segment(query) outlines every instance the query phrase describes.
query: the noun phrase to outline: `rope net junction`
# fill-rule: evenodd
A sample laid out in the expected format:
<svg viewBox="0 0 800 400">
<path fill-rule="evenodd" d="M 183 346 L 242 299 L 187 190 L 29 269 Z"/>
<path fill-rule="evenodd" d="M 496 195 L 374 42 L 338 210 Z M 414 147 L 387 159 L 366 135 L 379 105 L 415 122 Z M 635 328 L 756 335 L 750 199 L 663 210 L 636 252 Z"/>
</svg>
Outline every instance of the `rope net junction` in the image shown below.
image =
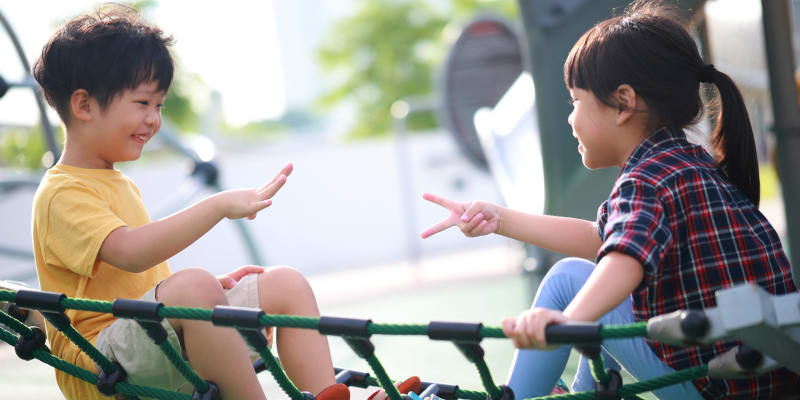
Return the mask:
<svg viewBox="0 0 800 400">
<path fill-rule="evenodd" d="M 253 365 L 257 372 L 267 369 L 286 395 L 293 400 L 315 399 L 311 394 L 299 390 L 288 377 L 271 351 L 263 332 L 264 327 L 286 327 L 318 330 L 321 334 L 342 337 L 355 353 L 366 361 L 374 374 L 336 368 L 336 382 L 357 387 L 380 386 L 392 400 L 413 398 L 400 393 L 375 354 L 375 348 L 370 339 L 370 335 L 427 335 L 431 340 L 451 341 L 476 368 L 485 391 L 464 390 L 453 384 L 422 382 L 420 397 L 434 395 L 446 399 L 478 399 L 509 400 L 515 396 L 509 387 L 495 383 L 488 368 L 480 342 L 485 338 L 506 338 L 501 329 L 476 323 L 450 322 L 431 322 L 427 324 L 378 324 L 370 320 L 332 317 L 308 317 L 265 314 L 262 310 L 223 306 L 212 309 L 166 306 L 158 302 L 118 299 L 113 302 L 67 297 L 63 294 L 34 290 L 0 290 L 0 302 L 10 303 L 5 311 L 0 311 L 0 330 L 0 339 L 13 346 L 18 356 L 25 360 L 37 359 L 51 366 L 97 386 L 98 390 L 105 395 L 123 394 L 129 398 L 143 397 L 169 400 L 220 399 L 219 389 L 214 384 L 201 378 L 173 347 L 166 340 L 167 334 L 160 322 L 164 317 L 208 321 L 215 325 L 235 328 L 245 340 L 262 358 Z M 593 376 L 597 382 L 593 391 L 543 396 L 535 399 L 637 399 L 637 394 L 706 376 L 720 377 L 752 376 L 778 366 L 774 361 L 745 346 L 739 346 L 704 365 L 682 370 L 653 379 L 623 385 L 619 372 L 604 367 L 600 349 L 602 341 L 634 337 L 647 337 L 673 344 L 696 345 L 710 332 L 709 320 L 702 311 L 678 311 L 649 321 L 615 326 L 603 326 L 597 323 L 572 323 L 548 326 L 546 336 L 548 343 L 571 345 L 589 359 Z M 65 313 L 66 309 L 111 313 L 116 317 L 136 320 L 179 372 L 194 386 L 194 394 L 188 395 L 152 387 L 129 384 L 123 369 L 102 354 L 72 326 Z M 98 365 L 98 374 L 67 362 L 51 354 L 45 343 L 45 333 L 36 326 L 27 326 L 24 322 L 28 316 L 29 310 L 38 310 L 54 327 L 82 350 Z"/>
</svg>

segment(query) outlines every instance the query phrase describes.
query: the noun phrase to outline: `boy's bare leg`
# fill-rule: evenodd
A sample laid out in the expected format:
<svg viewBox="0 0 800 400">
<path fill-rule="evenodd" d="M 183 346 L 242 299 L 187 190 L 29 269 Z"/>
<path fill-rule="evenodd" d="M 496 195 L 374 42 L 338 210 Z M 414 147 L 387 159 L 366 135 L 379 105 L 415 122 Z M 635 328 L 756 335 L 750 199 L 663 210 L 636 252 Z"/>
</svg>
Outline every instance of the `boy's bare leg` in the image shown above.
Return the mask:
<svg viewBox="0 0 800 400">
<path fill-rule="evenodd" d="M 205 379 L 212 381 L 219 386 L 223 399 L 262 399 L 266 398 L 253 370 L 244 340 L 234 329 L 215 327 L 209 322 L 178 319 L 170 319 L 169 321 L 178 334 L 194 369 Z M 158 286 L 156 296 L 159 301 L 170 306 L 178 306 L 212 308 L 217 305 L 227 305 L 228 303 L 221 286 L 214 276 L 202 269 L 187 269 L 176 272 Z"/>
<path fill-rule="evenodd" d="M 282 365 L 290 378 L 300 389 L 316 395 L 327 387 L 335 383 L 334 371 L 326 337 L 313 330 L 292 328 L 279 328 L 277 346 Z M 270 268 L 259 275 L 258 284 L 260 306 L 267 313 L 319 317 L 319 311 L 313 291 L 303 275 L 295 269 L 283 266 Z"/>
</svg>

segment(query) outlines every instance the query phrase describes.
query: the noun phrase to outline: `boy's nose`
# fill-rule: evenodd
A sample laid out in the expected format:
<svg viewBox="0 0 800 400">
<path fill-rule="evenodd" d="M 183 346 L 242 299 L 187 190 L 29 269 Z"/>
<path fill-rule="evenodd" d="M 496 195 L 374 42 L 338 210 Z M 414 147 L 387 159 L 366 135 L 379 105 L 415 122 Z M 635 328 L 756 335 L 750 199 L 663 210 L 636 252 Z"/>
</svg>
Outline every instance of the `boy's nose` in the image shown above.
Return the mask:
<svg viewBox="0 0 800 400">
<path fill-rule="evenodd" d="M 145 119 L 145 123 L 148 125 L 157 125 L 161 117 L 160 118 L 160 113 L 156 112 L 152 112 L 148 113 Z"/>
</svg>

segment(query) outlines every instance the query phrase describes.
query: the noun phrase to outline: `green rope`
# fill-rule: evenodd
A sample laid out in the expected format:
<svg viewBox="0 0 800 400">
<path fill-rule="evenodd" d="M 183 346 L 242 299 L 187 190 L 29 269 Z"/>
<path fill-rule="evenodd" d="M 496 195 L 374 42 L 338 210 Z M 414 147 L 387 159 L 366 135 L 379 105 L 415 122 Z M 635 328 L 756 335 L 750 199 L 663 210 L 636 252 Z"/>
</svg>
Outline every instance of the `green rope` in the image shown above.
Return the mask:
<svg viewBox="0 0 800 400">
<path fill-rule="evenodd" d="M 260 325 L 265 327 L 269 326 L 311 329 L 317 329 L 319 318 L 310 317 L 266 314 L 259 318 Z M 368 333 L 373 334 L 396 335 L 427 335 L 427 324 L 381 324 L 373 323 L 368 326 Z M 635 337 L 647 337 L 646 322 L 639 322 L 630 324 L 611 326 L 602 326 L 601 331 L 601 338 L 608 339 Z M 212 310 L 200 308 L 165 306 L 159 309 L 159 315 L 166 318 L 174 318 L 210 321 Z M 78 310 L 111 313 L 111 302 L 98 300 L 75 298 L 64 298 L 61 303 L 65 308 Z M 506 338 L 500 327 L 490 327 L 482 326 L 479 331 L 480 338 Z M 8 301 L 13 302 L 16 291 L 0 289 L 0 301 Z"/>
<path fill-rule="evenodd" d="M 647 322 L 639 322 L 621 325 L 603 326 L 601 330 L 601 337 L 604 339 L 615 339 L 635 337 L 648 337 L 647 330 Z"/>
<path fill-rule="evenodd" d="M 33 332 L 30 328 L 20 321 L 8 314 L 0 310 L 0 323 L 4 324 L 10 328 L 14 331 L 22 335 L 24 338 L 29 339 L 34 336 Z"/>
<path fill-rule="evenodd" d="M 174 306 L 164 306 L 159 308 L 158 315 L 165 318 L 171 318 L 195 320 L 210 321 L 213 310 L 209 309 Z"/>
<path fill-rule="evenodd" d="M 61 300 L 61 305 L 68 309 L 71 309 L 97 312 L 111 314 L 112 312 L 112 303 L 107 301 L 79 298 L 70 298 L 68 297 Z"/>
<path fill-rule="evenodd" d="M 384 389 L 391 400 L 402 400 L 402 397 L 398 390 L 377 358 L 373 353 L 364 358 L 372 370 L 375 374 L 380 384 L 379 386 Z"/>
<path fill-rule="evenodd" d="M 679 371 L 669 375 L 623 386 L 620 390 L 620 395 L 626 398 L 636 398 L 636 394 L 698 378 L 707 375 L 707 365 Z M 58 369 L 91 383 L 96 381 L 97 375 L 60 359 L 49 353 L 45 347 L 34 351 L 36 358 Z M 319 318 L 279 315 L 263 315 L 259 320 L 260 325 L 312 329 L 318 329 Z M 294 399 L 303 399 L 302 394 L 288 378 L 267 347 L 259 352 L 278 383 Z M 373 324 L 368 327 L 369 334 L 404 335 L 427 335 L 427 324 Z M 171 392 L 119 382 L 115 387 L 122 394 L 165 399 L 189 399 L 189 396 Z M 646 321 L 631 324 L 601 327 L 601 338 L 608 339 L 647 336 Z M 213 310 L 198 308 L 165 306 L 159 309 L 159 315 L 166 318 L 174 318 L 210 321 Z M 400 400 L 400 395 L 385 370 L 373 353 L 366 360 L 378 379 L 369 377 L 368 384 L 384 387 L 392 400 Z M 106 301 L 72 298 L 64 298 L 61 305 L 68 309 L 111 313 L 111 303 Z M 106 370 L 102 355 L 71 326 L 62 332 Z M 483 383 L 493 398 L 502 394 L 501 390 L 495 385 L 485 361 L 481 360 L 475 363 Z M 197 376 L 170 345 L 168 350 L 164 352 L 169 360 L 194 384 L 199 383 L 192 375 Z M 0 321 L 26 337 L 33 335 L 30 329 L 4 313 L 0 313 Z M 542 399 L 594 399 L 595 392 L 576 393 L 538 397 Z M 602 365 L 602 359 L 592 360 L 592 373 L 599 382 L 608 381 L 608 376 Z M 478 334 L 483 338 L 505 338 L 501 328 L 495 327 L 481 327 Z M 487 393 L 460 389 L 455 392 L 457 397 L 477 400 L 486 398 Z M 0 289 L 0 301 L 13 302 L 16 291 Z M 0 339 L 14 345 L 18 338 L 0 327 Z M 99 358 L 91 357 L 95 351 Z"/>
<path fill-rule="evenodd" d="M 602 356 L 598 354 L 596 357 L 590 359 L 590 367 L 591 373 L 595 381 L 601 384 L 606 384 L 612 379 L 608 373 L 605 368 L 604 363 Z"/>
<path fill-rule="evenodd" d="M 486 389 L 491 398 L 499 398 L 502 394 L 502 390 L 496 386 L 491 376 L 488 366 L 482 357 L 474 362 L 475 366 L 476 366 L 480 376 L 481 381 L 483 385 Z"/>
<path fill-rule="evenodd" d="M 677 371 L 671 374 L 644 381 L 638 382 L 623 386 L 619 391 L 620 395 L 625 397 L 636 394 L 651 391 L 655 389 L 701 378 L 708 374 L 708 365 L 700 365 L 702 366 L 693 367 Z"/>
<path fill-rule="evenodd" d="M 166 340 L 157 345 L 158 346 L 170 362 L 181 374 L 183 376 L 196 388 L 199 393 L 204 393 L 208 391 L 209 387 L 208 383 L 199 376 L 168 341 Z"/>
<path fill-rule="evenodd" d="M 60 331 L 63 334 L 89 356 L 94 362 L 98 364 L 103 371 L 110 374 L 116 371 L 117 367 L 83 336 L 70 324 L 67 328 Z"/>
<path fill-rule="evenodd" d="M 305 396 L 294 384 L 288 377 L 278 361 L 267 346 L 262 347 L 264 348 L 257 349 L 259 354 L 264 361 L 267 368 L 275 380 L 284 392 L 294 400 L 304 400 Z M 246 335 L 241 331 L 246 340 L 250 341 Z"/>
<path fill-rule="evenodd" d="M 298 316 L 268 314 L 264 314 L 259 319 L 259 324 L 264 327 L 282 327 L 297 328 L 317 330 L 319 318 Z"/>
<path fill-rule="evenodd" d="M 415 324 L 377 324 L 373 323 L 368 326 L 368 332 L 372 334 L 399 335 L 427 335 L 427 325 Z"/>
<path fill-rule="evenodd" d="M 69 363 L 53 355 L 44 349 L 41 348 L 34 350 L 33 354 L 35 358 L 55 368 L 78 378 L 92 384 L 96 384 L 97 380 L 97 374 Z M 167 400 L 191 400 L 191 396 L 159 389 L 135 385 L 123 382 L 119 382 L 115 385 L 115 389 L 120 393 L 130 396 L 148 397 Z M 13 346 L 17 343 L 18 338 L 10 332 L 0 327 L 0 339 Z"/>
<path fill-rule="evenodd" d="M 7 302 L 13 302 L 15 301 L 16 291 L 14 290 L 0 289 L 0 301 Z"/>
<path fill-rule="evenodd" d="M 707 375 L 708 369 L 708 365 L 703 365 L 674 372 L 670 374 L 640 382 L 624 385 L 619 389 L 618 393 L 621 397 L 626 398 L 632 397 L 639 393 L 642 393 L 684 382 L 697 379 Z M 587 399 L 594 399 L 596 395 L 594 391 L 585 391 L 583 392 L 543 396 L 533 398 L 527 400 L 553 400 L 568 399 L 572 400 Z"/>
</svg>

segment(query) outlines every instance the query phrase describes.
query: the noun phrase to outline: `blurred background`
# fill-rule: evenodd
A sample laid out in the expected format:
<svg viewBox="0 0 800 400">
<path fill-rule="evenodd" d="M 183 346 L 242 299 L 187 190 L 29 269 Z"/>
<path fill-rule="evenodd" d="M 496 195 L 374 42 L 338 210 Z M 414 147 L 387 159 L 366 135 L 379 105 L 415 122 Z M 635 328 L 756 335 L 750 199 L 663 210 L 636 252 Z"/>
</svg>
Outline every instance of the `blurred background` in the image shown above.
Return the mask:
<svg viewBox="0 0 800 400">
<path fill-rule="evenodd" d="M 589 172 L 581 166 L 566 118 L 569 110 L 560 68 L 572 44 L 585 29 L 626 5 L 627 1 L 403 0 L 334 0 L 191 2 L 156 0 L 127 3 L 175 38 L 176 77 L 163 109 L 165 124 L 138 161 L 116 166 L 135 180 L 154 219 L 168 215 L 220 189 L 260 186 L 289 161 L 296 170 L 269 208 L 252 221 L 225 221 L 169 262 L 173 270 L 199 265 L 219 275 L 244 264 L 290 264 L 309 276 L 324 314 L 371 318 L 376 322 L 426 322 L 433 319 L 471 321 L 497 326 L 502 315 L 515 315 L 529 305 L 541 276 L 559 256 L 497 236 L 468 239 L 454 228 L 422 241 L 418 233 L 448 215 L 444 210 L 421 199 L 423 191 L 462 201 L 481 199 L 525 210 L 593 219 L 598 205 L 607 196 L 617 170 Z M 37 286 L 30 244 L 31 200 L 42 173 L 57 159 L 64 133 L 53 110 L 41 111 L 28 70 L 57 25 L 98 5 L 97 1 L 0 1 L 5 32 L 0 33 L 0 111 L 0 278 Z M 761 166 L 762 209 L 789 246 L 788 209 L 775 166 L 782 165 L 784 181 L 798 183 L 787 163 L 798 146 L 780 146 L 782 130 L 800 126 L 776 122 L 775 91 L 772 87 L 762 3 L 757 0 L 678 1 L 706 59 L 734 78 L 744 95 L 756 136 Z M 453 346 L 406 338 L 376 337 L 377 352 L 393 379 L 416 374 L 426 380 L 458 384 L 467 389 L 480 389 L 478 375 Z M 8 346 L 0 346 L 0 392 L 22 398 L 60 398 L 51 369 L 40 363 L 22 363 Z M 507 341 L 488 340 L 484 348 L 495 379 L 503 383 L 514 351 Z M 793 72 L 798 30 L 795 23 L 800 0 L 785 1 L 790 34 L 779 37 L 792 49 L 787 56 Z M 336 366 L 365 370 L 369 369 L 337 338 L 330 339 Z M 711 124 L 706 120 L 692 130 L 695 141 L 705 143 Z M 263 377 L 265 390 L 281 397 L 267 377 Z M 775 148 L 788 152 L 778 164 Z"/>
</svg>

